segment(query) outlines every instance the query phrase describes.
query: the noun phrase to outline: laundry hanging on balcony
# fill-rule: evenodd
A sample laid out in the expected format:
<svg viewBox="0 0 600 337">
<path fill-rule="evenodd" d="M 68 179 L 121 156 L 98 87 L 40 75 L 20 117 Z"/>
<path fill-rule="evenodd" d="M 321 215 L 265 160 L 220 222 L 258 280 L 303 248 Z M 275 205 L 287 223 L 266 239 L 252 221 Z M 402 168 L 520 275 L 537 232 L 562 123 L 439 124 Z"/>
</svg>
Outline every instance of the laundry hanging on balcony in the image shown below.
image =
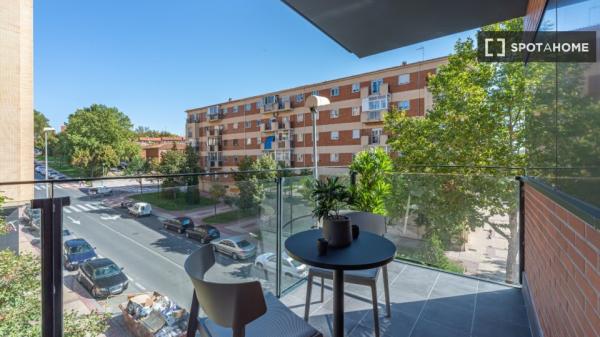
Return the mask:
<svg viewBox="0 0 600 337">
<path fill-rule="evenodd" d="M 270 136 L 265 139 L 264 149 L 271 149 L 272 147 L 272 142 L 275 141 L 275 137 L 274 136 Z"/>
</svg>

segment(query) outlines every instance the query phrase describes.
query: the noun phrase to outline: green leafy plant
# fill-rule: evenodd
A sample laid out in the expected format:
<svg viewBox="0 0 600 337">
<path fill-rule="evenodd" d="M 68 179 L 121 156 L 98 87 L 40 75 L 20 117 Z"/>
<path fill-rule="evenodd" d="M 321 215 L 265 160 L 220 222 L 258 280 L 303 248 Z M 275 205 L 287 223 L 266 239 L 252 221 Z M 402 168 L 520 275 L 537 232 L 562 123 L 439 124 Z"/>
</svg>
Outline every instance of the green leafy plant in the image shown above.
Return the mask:
<svg viewBox="0 0 600 337">
<path fill-rule="evenodd" d="M 357 153 L 349 169 L 357 174 L 357 181 L 350 189 L 352 196 L 352 208 L 361 211 L 387 216 L 385 201 L 391 191 L 390 174 L 393 169 L 393 163 L 386 151 L 381 148 L 376 148 L 365 151 Z"/>
<path fill-rule="evenodd" d="M 338 218 L 340 217 L 339 213 L 340 209 L 350 203 L 351 203 L 351 194 L 346 187 L 340 182 L 339 177 L 329 177 L 325 180 L 316 181 L 312 193 L 312 198 L 315 202 L 315 206 L 312 214 L 320 220 L 327 218 Z"/>
</svg>

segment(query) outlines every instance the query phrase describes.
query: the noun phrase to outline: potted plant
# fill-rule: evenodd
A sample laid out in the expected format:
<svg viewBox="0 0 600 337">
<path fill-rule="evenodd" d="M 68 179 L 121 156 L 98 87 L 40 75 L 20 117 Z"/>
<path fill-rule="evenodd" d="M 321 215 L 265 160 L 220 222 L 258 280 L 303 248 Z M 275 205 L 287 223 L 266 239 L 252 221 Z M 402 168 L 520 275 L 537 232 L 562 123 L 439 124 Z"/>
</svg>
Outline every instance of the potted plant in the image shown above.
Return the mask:
<svg viewBox="0 0 600 337">
<path fill-rule="evenodd" d="M 338 177 L 329 177 L 323 181 L 317 181 L 312 192 L 312 198 L 316 204 L 312 214 L 322 222 L 322 229 L 323 237 L 328 241 L 328 245 L 335 248 L 339 248 L 347 246 L 352 243 L 352 232 L 350 220 L 348 217 L 339 214 L 341 208 L 350 202 L 351 195 L 344 185 L 340 182 Z"/>
</svg>

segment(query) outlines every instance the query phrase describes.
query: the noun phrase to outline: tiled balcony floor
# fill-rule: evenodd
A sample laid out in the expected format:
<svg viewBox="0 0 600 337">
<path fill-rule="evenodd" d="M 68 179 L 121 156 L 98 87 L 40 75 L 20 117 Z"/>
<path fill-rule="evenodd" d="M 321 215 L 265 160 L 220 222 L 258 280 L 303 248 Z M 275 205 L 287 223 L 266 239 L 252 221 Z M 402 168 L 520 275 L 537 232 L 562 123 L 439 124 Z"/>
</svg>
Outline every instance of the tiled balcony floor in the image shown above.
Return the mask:
<svg viewBox="0 0 600 337">
<path fill-rule="evenodd" d="M 381 275 L 378 287 L 381 336 L 408 337 L 531 337 L 525 306 L 520 289 L 453 275 L 399 262 L 389 264 L 390 295 L 392 311 L 391 318 L 385 317 L 384 295 Z M 345 322 L 346 336 L 374 336 L 372 306 L 370 300 L 370 288 L 363 286 L 345 284 Z M 314 279 L 309 323 L 322 332 L 326 336 L 332 336 L 332 301 L 331 282 L 326 281 L 324 302 L 320 302 L 320 279 Z M 303 317 L 306 289 L 305 282 L 282 297 L 282 301 L 299 316 Z"/>
</svg>

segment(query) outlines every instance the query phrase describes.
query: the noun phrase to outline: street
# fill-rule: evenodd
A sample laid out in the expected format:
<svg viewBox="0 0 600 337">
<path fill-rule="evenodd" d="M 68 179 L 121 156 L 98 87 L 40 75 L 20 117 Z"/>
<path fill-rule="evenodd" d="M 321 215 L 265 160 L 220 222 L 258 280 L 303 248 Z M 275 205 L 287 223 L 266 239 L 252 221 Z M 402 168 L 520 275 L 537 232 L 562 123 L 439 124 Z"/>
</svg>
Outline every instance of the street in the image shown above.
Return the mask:
<svg viewBox="0 0 600 337">
<path fill-rule="evenodd" d="M 105 300 L 99 300 L 109 311 L 117 313 L 119 303 L 126 301 L 126 294 L 150 291 L 155 291 L 168 296 L 184 307 L 190 308 L 193 288 L 183 266 L 187 256 L 202 244 L 187 238 L 183 235 L 165 230 L 162 225 L 162 217 L 154 215 L 140 218 L 131 217 L 116 201 L 120 200 L 119 194 L 106 197 L 89 196 L 75 184 L 55 184 L 54 197 L 70 196 L 71 205 L 63 208 L 63 227 L 72 231 L 76 237 L 83 238 L 93 246 L 99 256 L 109 258 L 123 268 L 130 281 L 128 289 L 124 293 Z M 234 261 L 228 256 L 217 253 L 218 266 L 213 269 L 217 277 L 235 278 L 264 277 L 264 273 L 254 270 L 252 258 L 246 261 Z M 64 271 L 65 286 L 72 284 L 77 272 Z M 46 193 L 44 184 L 36 184 L 36 198 L 44 198 Z M 259 244 L 257 255 L 261 253 L 261 248 Z M 226 237 L 227 233 L 222 233 L 222 237 Z M 84 295 L 91 298 L 90 294 Z"/>
</svg>

